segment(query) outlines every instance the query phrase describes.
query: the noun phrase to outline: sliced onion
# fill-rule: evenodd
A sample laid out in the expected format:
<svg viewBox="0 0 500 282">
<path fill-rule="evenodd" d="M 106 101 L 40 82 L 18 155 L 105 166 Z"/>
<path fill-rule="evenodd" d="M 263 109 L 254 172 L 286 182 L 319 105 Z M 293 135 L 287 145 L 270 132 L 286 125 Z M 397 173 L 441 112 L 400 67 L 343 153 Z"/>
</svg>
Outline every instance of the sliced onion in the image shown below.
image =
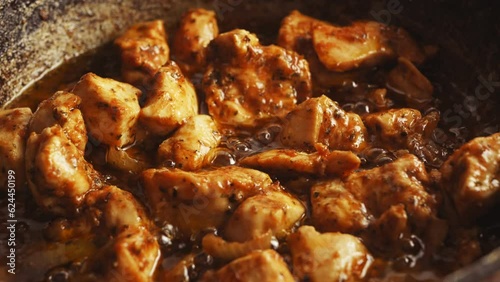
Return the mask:
<svg viewBox="0 0 500 282">
<path fill-rule="evenodd" d="M 128 151 L 114 147 L 109 147 L 106 158 L 107 163 L 118 169 L 128 171 L 135 173 L 141 172 L 147 168 L 147 163 L 141 160 L 134 158 L 129 155 Z"/>
</svg>

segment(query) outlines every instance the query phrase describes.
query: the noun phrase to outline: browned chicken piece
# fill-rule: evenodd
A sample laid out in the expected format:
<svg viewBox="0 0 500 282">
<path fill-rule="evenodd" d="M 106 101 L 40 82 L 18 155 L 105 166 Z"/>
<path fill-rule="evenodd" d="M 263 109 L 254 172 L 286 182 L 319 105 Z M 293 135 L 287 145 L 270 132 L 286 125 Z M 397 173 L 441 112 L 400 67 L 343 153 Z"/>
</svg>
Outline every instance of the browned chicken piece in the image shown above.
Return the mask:
<svg viewBox="0 0 500 282">
<path fill-rule="evenodd" d="M 82 77 L 78 83 L 74 87 L 73 92 L 81 98 L 81 103 L 80 108 L 88 130 L 91 136 L 98 141 L 111 146 L 121 147 L 133 143 L 135 139 L 136 123 L 139 115 L 140 107 L 138 101 L 141 91 L 129 84 L 116 81 L 112 79 L 104 78 L 98 76 L 92 73 L 88 73 Z"/>
<path fill-rule="evenodd" d="M 294 148 L 304 150 L 313 150 L 318 143 L 325 145 L 331 150 L 345 150 L 358 152 L 366 147 L 366 129 L 361 119 L 357 114 L 345 112 L 338 104 L 324 95 L 320 97 L 310 99 L 302 103 L 289 113 L 286 117 L 281 135 L 281 140 L 284 145 Z"/>
<path fill-rule="evenodd" d="M 300 279 L 314 282 L 333 281 L 358 281 L 363 279 L 372 262 L 373 258 L 359 239 L 351 235 L 338 233 L 319 233 L 311 226 L 301 226 L 298 231 L 288 236 L 288 242 L 292 255 L 294 274 Z"/>
<path fill-rule="evenodd" d="M 12 184 L 8 183 L 13 183 L 15 187 L 23 187 L 25 180 L 25 155 L 26 141 L 28 137 L 27 127 L 32 115 L 30 108 L 14 108 L 16 109 L 0 110 L 0 183 L 2 183 L 0 190 L 2 192 L 7 192 L 8 188 L 12 188 Z M 11 175 L 9 182 L 9 175 Z"/>
<path fill-rule="evenodd" d="M 178 227 L 182 234 L 188 236 L 201 230 L 212 227 L 220 227 L 227 219 L 231 211 L 235 209 L 238 204 L 248 197 L 274 190 L 281 189 L 273 183 L 267 174 L 255 170 L 230 166 L 212 170 L 193 172 L 188 172 L 177 169 L 154 169 L 146 170 L 142 175 L 145 193 L 154 215 L 163 221 Z"/>
<path fill-rule="evenodd" d="M 173 266 L 169 268 L 164 270 L 158 277 L 159 277 L 157 281 L 161 281 L 170 282 L 168 281 L 177 282 L 183 282 L 190 281 L 189 273 L 189 269 L 195 268 L 195 254 L 188 254 Z"/>
<path fill-rule="evenodd" d="M 311 218 L 315 227 L 322 231 L 347 233 L 356 234 L 366 229 L 369 225 L 373 217 L 367 210 L 366 206 L 362 202 L 355 198 L 353 194 L 344 187 L 344 183 L 340 180 L 332 180 L 328 181 L 322 181 L 315 184 L 311 187 L 310 195 L 311 203 Z"/>
<path fill-rule="evenodd" d="M 430 112 L 423 117 L 417 109 L 405 108 L 399 109 L 392 109 L 366 115 L 364 121 L 369 133 L 372 135 L 372 146 L 389 150 L 393 150 L 404 149 L 417 156 L 428 164 L 438 166 L 442 165 L 442 156 L 447 154 L 446 148 L 444 148 L 434 142 L 431 137 L 438 124 L 440 117 L 437 111 Z"/>
<path fill-rule="evenodd" d="M 69 92 L 59 91 L 49 98 L 41 102 L 34 114 L 29 126 L 29 132 L 41 133 L 43 129 L 50 127 L 56 124 L 60 125 L 67 137 L 77 148 L 83 152 L 87 143 L 87 133 L 84 120 L 80 108 L 81 98 Z"/>
<path fill-rule="evenodd" d="M 251 126 L 262 120 L 283 116 L 295 107 L 296 103 L 303 101 L 312 95 L 311 80 L 307 61 L 297 54 L 277 46 L 262 46 L 256 36 L 244 30 L 235 30 L 220 35 L 209 44 L 207 58 L 209 65 L 203 79 L 203 86 L 209 111 L 216 121 L 223 124 L 238 126 Z"/>
<path fill-rule="evenodd" d="M 217 259 L 225 261 L 230 261 L 247 255 L 254 251 L 259 250 L 266 250 L 272 247 L 273 242 L 276 242 L 270 231 L 264 234 L 249 240 L 242 242 L 231 242 L 227 241 L 220 237 L 213 234 L 208 234 L 203 237 L 202 242 L 202 247 L 204 252 L 209 255 Z"/>
<path fill-rule="evenodd" d="M 375 135 L 377 143 L 385 148 L 390 149 L 405 148 L 407 147 L 408 137 L 414 133 L 418 122 L 422 117 L 421 113 L 418 110 L 409 108 L 404 108 L 400 109 L 390 109 L 385 111 L 368 114 L 364 118 L 364 123 L 371 134 Z"/>
<path fill-rule="evenodd" d="M 126 281 L 149 282 L 153 281 L 153 276 L 160 257 L 160 249 L 155 237 L 148 231 L 144 229 L 137 229 L 131 228 L 120 233 L 114 238 L 110 240 L 92 256 L 85 261 L 81 270 L 72 276 L 72 280 L 79 281 L 109 281 L 117 282 Z"/>
<path fill-rule="evenodd" d="M 191 9 L 184 14 L 181 20 L 173 41 L 172 51 L 175 58 L 182 70 L 187 76 L 195 72 L 201 71 L 206 62 L 205 53 L 206 48 L 211 41 L 219 35 L 219 30 L 215 12 L 199 8 Z"/>
<path fill-rule="evenodd" d="M 95 172 L 92 166 L 84 159 L 83 152 L 70 141 L 60 126 L 57 124 L 43 130 L 40 134 L 32 133 L 27 142 L 26 149 L 26 168 L 29 187 L 38 205 L 48 212 L 58 215 L 70 216 L 77 213 L 87 193 L 94 188 L 99 181 L 97 172 Z"/>
<path fill-rule="evenodd" d="M 286 176 L 291 174 L 289 173 L 311 175 L 320 177 L 327 176 L 345 176 L 359 168 L 361 161 L 357 155 L 349 151 L 334 151 L 322 150 L 312 153 L 307 153 L 289 149 L 275 149 L 263 152 L 247 157 L 240 161 L 240 165 L 257 169 L 268 172 L 272 174 Z"/>
<path fill-rule="evenodd" d="M 140 203 L 128 192 L 114 186 L 106 186 L 101 189 L 89 192 L 86 196 L 81 208 L 80 216 L 74 219 L 65 219 L 65 224 L 58 230 L 52 230 L 51 237 L 61 243 L 70 244 L 75 241 L 81 244 L 91 243 L 86 248 L 92 250 L 85 257 L 75 258 L 73 260 L 83 260 L 82 266 L 70 279 L 77 281 L 127 281 L 131 279 L 135 281 L 152 281 L 152 276 L 160 255 L 159 245 L 156 239 L 153 226 Z"/>
<path fill-rule="evenodd" d="M 421 109 L 432 101 L 433 96 L 433 87 L 431 83 L 415 66 L 409 59 L 399 57 L 397 66 L 393 69 L 392 69 L 388 75 L 386 85 L 389 89 L 404 97 L 408 106 Z"/>
<path fill-rule="evenodd" d="M 306 16 L 297 11 L 293 12 L 283 20 L 279 33 L 278 45 L 305 55 L 308 60 L 313 55 L 308 49 L 313 48 L 320 62 L 325 66 L 327 70 L 341 72 L 351 70 L 363 66 L 373 66 L 388 58 L 404 57 L 418 64 L 424 62 L 425 56 L 423 51 L 405 30 L 371 21 L 355 22 L 350 26 L 341 27 Z"/>
<path fill-rule="evenodd" d="M 301 202 L 287 193 L 281 191 L 273 192 L 253 196 L 245 200 L 241 203 L 227 222 L 225 226 L 224 236 L 231 241 L 243 242 L 260 237 L 269 232 L 279 239 L 284 237 L 289 233 L 291 228 L 304 216 L 305 209 Z"/>
<path fill-rule="evenodd" d="M 322 23 L 317 23 L 312 25 L 312 35 L 313 45 L 317 55 L 322 63 L 328 70 L 340 72 L 355 69 L 361 67 L 369 67 L 377 65 L 388 57 L 392 55 L 392 50 L 385 46 L 382 32 L 383 24 L 376 22 L 355 22 L 350 26 L 344 27 L 340 27 Z"/>
<path fill-rule="evenodd" d="M 126 82 L 136 85 L 146 85 L 158 70 L 162 66 L 169 60 L 169 49 L 163 21 L 159 20 L 145 22 L 134 25 L 123 34 L 115 40 L 115 44 L 120 48 L 122 63 L 122 76 Z"/>
<path fill-rule="evenodd" d="M 472 140 L 461 147 L 451 155 L 441 168 L 442 178 L 441 187 L 451 200 L 457 212 L 462 224 L 472 223 L 480 216 L 485 214 L 488 210 L 496 205 L 500 202 L 500 132 L 487 137 L 479 137 Z"/>
<path fill-rule="evenodd" d="M 356 172 L 347 177 L 344 183 L 345 188 L 353 194 L 356 198 L 366 205 L 367 209 L 377 217 L 392 206 L 396 204 L 403 204 L 410 218 L 410 220 L 417 230 L 424 231 L 428 223 L 429 219 L 436 216 L 438 204 L 438 200 L 435 195 L 429 193 L 428 188 L 430 181 L 428 174 L 423 163 L 415 155 L 407 154 L 388 164 L 368 170 Z"/>
<path fill-rule="evenodd" d="M 198 102 L 195 90 L 192 84 L 183 74 L 175 62 L 170 61 L 160 69 L 154 78 L 152 89 L 148 95 L 147 99 L 140 113 L 140 120 L 143 125 L 154 134 L 164 136 L 176 129 L 188 119 L 198 113 Z"/>
<path fill-rule="evenodd" d="M 388 253 L 394 254 L 398 252 L 404 235 L 415 235 L 420 237 L 424 242 L 429 243 L 429 251 L 442 242 L 446 233 L 446 225 L 437 218 L 437 212 L 440 201 L 439 197 L 428 190 L 430 179 L 422 162 L 414 155 L 408 154 L 399 157 L 396 161 L 371 169 L 352 173 L 344 181 L 336 180 L 320 183 L 311 189 L 312 213 L 313 221 L 320 230 L 351 232 L 358 235 L 365 228 L 379 234 L 383 234 L 389 240 L 383 241 L 388 244 L 384 246 L 375 245 Z M 390 231 L 380 230 L 386 222 L 401 223 L 394 225 L 393 229 L 400 228 L 401 232 L 397 234 L 397 241 L 390 241 Z M 392 209 L 391 213 L 387 212 Z"/>
<path fill-rule="evenodd" d="M 190 118 L 177 130 L 173 136 L 161 143 L 158 149 L 158 157 L 161 163 L 168 161 L 175 163 L 175 166 L 184 170 L 192 171 L 200 169 L 209 162 L 209 155 L 210 151 L 218 146 L 221 140 L 221 135 L 218 130 L 216 125 L 210 116 L 206 115 L 198 115 Z"/>
<path fill-rule="evenodd" d="M 207 271 L 200 281 L 205 282 L 232 282 L 236 281 L 247 282 L 294 282 L 295 280 L 289 270 L 284 260 L 278 253 L 273 250 L 268 250 L 264 251 L 256 251 L 248 255 L 233 261 L 227 265 L 216 271 Z"/>
</svg>

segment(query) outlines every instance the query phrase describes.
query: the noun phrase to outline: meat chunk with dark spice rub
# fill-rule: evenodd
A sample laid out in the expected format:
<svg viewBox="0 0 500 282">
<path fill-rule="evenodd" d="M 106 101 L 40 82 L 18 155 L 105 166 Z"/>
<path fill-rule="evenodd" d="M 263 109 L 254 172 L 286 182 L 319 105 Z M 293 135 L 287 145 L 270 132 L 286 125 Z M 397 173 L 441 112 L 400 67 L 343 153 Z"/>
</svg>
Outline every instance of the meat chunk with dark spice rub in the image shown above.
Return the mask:
<svg viewBox="0 0 500 282">
<path fill-rule="evenodd" d="M 487 137 L 479 137 L 472 140 L 461 147 L 451 155 L 441 168 L 442 178 L 442 189 L 450 198 L 459 216 L 461 223 L 473 223 L 475 219 L 484 214 L 490 209 L 500 202 L 500 132 Z"/>
<path fill-rule="evenodd" d="M 88 73 L 81 78 L 72 91 L 81 98 L 80 108 L 87 128 L 91 136 L 96 140 L 111 146 L 121 147 L 133 143 L 135 140 L 136 124 L 139 116 L 140 108 L 138 100 L 141 95 L 141 91 L 129 84 L 98 76 L 92 73 Z"/>
<path fill-rule="evenodd" d="M 57 124 L 43 130 L 40 134 L 32 133 L 27 142 L 26 149 L 26 168 L 29 187 L 38 205 L 48 212 L 54 214 L 68 216 L 74 215 L 78 212 L 86 194 L 93 189 L 100 182 L 98 173 L 93 168 L 84 158 L 83 152 L 73 143 L 69 140 L 61 127 Z"/>
<path fill-rule="evenodd" d="M 288 242 L 292 255 L 294 273 L 300 279 L 314 282 L 331 281 L 358 281 L 364 278 L 368 269 L 372 262 L 373 258 L 363 244 L 358 238 L 351 235 L 339 233 L 319 233 L 311 226 L 302 226 L 294 233 L 288 237 Z"/>
<path fill-rule="evenodd" d="M 34 114 L 29 126 L 29 131 L 40 134 L 43 129 L 59 124 L 68 138 L 79 150 L 84 151 L 88 139 L 84 120 L 80 108 L 81 98 L 69 92 L 59 91 L 49 98 L 40 103 Z"/>
<path fill-rule="evenodd" d="M 184 76 L 176 63 L 171 60 L 161 68 L 155 76 L 151 90 L 147 94 L 146 100 L 144 106 L 141 110 L 139 120 L 150 132 L 157 135 L 164 136 L 176 129 L 181 125 L 189 118 L 198 114 L 198 101 L 195 90 L 191 82 Z"/>
<path fill-rule="evenodd" d="M 200 169 L 210 162 L 210 152 L 220 144 L 221 136 L 212 118 L 207 115 L 198 115 L 190 118 L 172 136 L 161 143 L 158 149 L 158 158 L 160 163 L 173 162 L 175 166 L 182 169 L 191 171 Z"/>
<path fill-rule="evenodd" d="M 231 282 L 235 281 L 270 282 L 293 282 L 295 281 L 286 264 L 282 257 L 275 250 L 268 250 L 264 251 L 255 251 L 246 256 L 242 257 L 231 262 L 217 271 L 209 271 L 202 277 L 200 281 L 205 282 Z"/>
<path fill-rule="evenodd" d="M 219 33 L 216 16 L 215 12 L 199 8 L 188 10 L 180 20 L 179 27 L 174 36 L 172 48 L 172 53 L 184 73 L 188 75 L 201 70 L 205 66 L 206 60 L 205 56 L 207 46 Z"/>
<path fill-rule="evenodd" d="M 286 176 L 291 173 L 300 174 L 308 176 L 316 176 L 320 177 L 327 176 L 346 176 L 355 170 L 359 168 L 361 161 L 357 155 L 349 151 L 330 151 L 327 149 L 319 150 L 313 153 L 302 152 L 290 149 L 274 149 L 246 157 L 240 161 L 240 165 L 257 169 L 281 176 Z"/>
<path fill-rule="evenodd" d="M 116 39 L 114 43 L 121 49 L 122 69 L 122 75 L 125 81 L 137 86 L 146 85 L 161 66 L 165 64 L 169 59 L 169 49 L 163 21 L 159 20 L 140 23 L 133 26 L 122 35 Z"/>
<path fill-rule="evenodd" d="M 174 169 L 154 169 L 146 170 L 142 175 L 143 184 L 148 201 L 151 206 L 154 215 L 164 222 L 178 228 L 182 235 L 189 235 L 207 228 L 221 227 L 238 204 L 248 197 L 267 192 L 281 189 L 278 185 L 274 184 L 268 175 L 256 170 L 232 166 L 202 171 L 190 172 Z"/>
<path fill-rule="evenodd" d="M 234 30 L 220 35 L 209 44 L 207 53 L 208 67 L 203 79 L 203 87 L 209 112 L 218 123 L 236 126 L 252 126 L 262 120 L 283 116 L 295 107 L 295 105 L 311 96 L 311 79 L 307 61 L 293 51 L 288 51 L 280 47 L 272 45 L 263 47 L 255 35 L 245 30 Z"/>
<path fill-rule="evenodd" d="M 317 143 L 319 143 L 331 150 L 348 150 L 358 152 L 365 148 L 367 144 L 366 139 L 366 129 L 359 115 L 352 113 L 346 112 L 335 102 L 323 95 L 317 98 L 312 98 L 300 104 L 286 116 L 281 136 L 282 143 L 286 146 L 298 149 L 307 150 L 314 150 Z"/>
<path fill-rule="evenodd" d="M 20 186 L 25 182 L 25 155 L 26 141 L 28 137 L 28 124 L 32 116 L 32 111 L 28 108 L 14 108 L 16 109 L 0 110 L 0 183 L 2 183 L 0 191 L 7 191 L 8 187 L 8 175 L 10 169 L 15 173 L 16 184 Z"/>
</svg>

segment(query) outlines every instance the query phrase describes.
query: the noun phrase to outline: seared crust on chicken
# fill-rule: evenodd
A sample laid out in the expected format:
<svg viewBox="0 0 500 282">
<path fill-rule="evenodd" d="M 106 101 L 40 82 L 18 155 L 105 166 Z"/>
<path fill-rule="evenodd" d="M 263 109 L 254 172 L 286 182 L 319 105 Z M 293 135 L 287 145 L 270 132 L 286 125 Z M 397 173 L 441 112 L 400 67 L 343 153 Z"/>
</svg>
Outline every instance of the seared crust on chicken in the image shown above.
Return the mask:
<svg viewBox="0 0 500 282">
<path fill-rule="evenodd" d="M 29 187 L 38 205 L 48 212 L 53 214 L 69 216 L 77 214 L 86 194 L 93 189 L 98 182 L 98 175 L 90 164 L 84 159 L 83 154 L 67 137 L 60 126 L 57 124 L 43 130 L 40 134 L 32 133 L 27 142 L 26 149 L 26 168 Z"/>
<path fill-rule="evenodd" d="M 231 262 L 227 265 L 216 271 L 207 271 L 200 281 L 207 282 L 223 282 L 246 281 L 273 282 L 291 282 L 295 281 L 282 257 L 275 250 L 268 250 L 264 251 L 255 251 L 248 255 L 235 260 Z"/>
<path fill-rule="evenodd" d="M 126 82 L 138 86 L 147 84 L 161 66 L 165 64 L 169 59 L 169 49 L 163 21 L 159 20 L 140 23 L 133 26 L 122 35 L 116 39 L 114 43 L 121 49 L 122 69 L 122 76 Z"/>
<path fill-rule="evenodd" d="M 282 238 L 288 234 L 293 225 L 303 217 L 305 210 L 304 206 L 296 199 L 290 195 L 284 192 L 276 192 L 272 191 L 264 194 L 253 196 L 245 200 L 241 203 L 227 222 L 224 233 L 225 237 L 232 241 L 242 242 L 260 237 L 269 232 L 278 238 Z"/>
<path fill-rule="evenodd" d="M 301 280 L 307 279 L 314 282 L 331 281 L 358 281 L 363 279 L 372 261 L 371 255 L 359 239 L 351 235 L 338 233 L 328 233 L 320 234 L 311 226 L 302 226 L 294 233 L 289 236 L 288 241 L 292 255 L 294 273 Z"/>
<path fill-rule="evenodd" d="M 145 104 L 140 113 L 140 121 L 148 130 L 157 135 L 164 136 L 176 129 L 188 119 L 198 113 L 198 102 L 195 90 L 192 84 L 183 74 L 175 62 L 170 61 L 161 68 L 155 76 L 152 89 L 148 94 Z"/>
<path fill-rule="evenodd" d="M 283 129 L 281 136 L 281 140 L 284 145 L 294 148 L 305 150 L 314 150 L 317 143 L 323 144 L 331 150 L 348 150 L 357 152 L 366 147 L 366 129 L 361 119 L 357 114 L 345 112 L 338 104 L 324 95 L 320 97 L 310 99 L 302 103 L 289 113 L 286 117 Z"/>
<path fill-rule="evenodd" d="M 176 167 L 190 171 L 197 170 L 201 168 L 210 161 L 208 158 L 210 151 L 215 148 L 220 144 L 221 136 L 214 122 L 210 116 L 206 115 L 198 115 L 190 118 L 177 130 L 173 136 L 161 143 L 158 149 L 158 157 L 161 162 L 169 161 L 174 162 Z"/>
<path fill-rule="evenodd" d="M 107 78 L 102 78 L 92 73 L 88 73 L 82 77 L 73 89 L 73 92 L 81 98 L 81 104 L 80 108 L 84 118 L 88 131 L 93 138 L 108 145 L 120 147 L 134 142 L 135 138 L 136 124 L 140 109 L 138 99 L 141 95 L 141 91 L 129 84 L 120 82 Z"/>
<path fill-rule="evenodd" d="M 479 137 L 472 140 L 461 147 L 451 155 L 441 168 L 442 178 L 442 188 L 446 194 L 450 197 L 455 208 L 460 218 L 461 223 L 471 223 L 486 212 L 500 202 L 500 132 L 487 137 Z"/>
<path fill-rule="evenodd" d="M 307 175 L 312 175 L 320 177 L 327 176 L 345 176 L 358 169 L 361 162 L 357 155 L 349 151 L 330 151 L 326 149 L 311 153 L 307 153 L 289 149 L 275 149 L 260 153 L 247 157 L 240 161 L 240 165 L 257 169 L 277 175 L 287 175 L 291 173 L 295 173 Z"/>
<path fill-rule="evenodd" d="M 207 58 L 209 65 L 203 79 L 203 85 L 209 112 L 218 123 L 236 126 L 252 126 L 260 120 L 283 116 L 295 107 L 296 103 L 303 101 L 311 96 L 311 79 L 307 61 L 295 53 L 274 45 L 268 46 L 262 46 L 256 36 L 244 30 L 234 30 L 220 35 L 209 44 Z"/>
<path fill-rule="evenodd" d="M 185 74 L 189 75 L 202 69 L 206 62 L 205 53 L 206 48 L 213 39 L 218 36 L 219 32 L 215 12 L 199 8 L 191 9 L 184 14 L 180 21 L 179 27 L 173 40 L 172 52 L 175 59 Z"/>
<path fill-rule="evenodd" d="M 250 169 L 229 166 L 212 170 L 193 172 L 188 172 L 177 169 L 154 169 L 146 170 L 142 175 L 145 193 L 156 217 L 165 222 L 177 226 L 183 234 L 188 235 L 210 227 L 220 227 L 227 219 L 228 214 L 240 203 L 245 199 L 251 196 L 279 189 L 265 173 Z"/>
<path fill-rule="evenodd" d="M 81 112 L 79 108 L 81 102 L 81 98 L 69 92 L 59 91 L 49 98 L 40 103 L 34 114 L 29 126 L 29 132 L 41 133 L 44 128 L 51 127 L 56 124 L 60 125 L 67 138 L 81 151 L 85 151 L 85 147 L 88 139 L 84 120 Z"/>
<path fill-rule="evenodd" d="M 0 183 L 2 183 L 0 191 L 7 191 L 9 187 L 8 180 L 9 170 L 14 172 L 15 183 L 18 187 L 25 184 L 25 153 L 26 141 L 28 137 L 28 124 L 32 116 L 32 111 L 28 108 L 14 108 L 16 109 L 0 110 Z"/>
</svg>

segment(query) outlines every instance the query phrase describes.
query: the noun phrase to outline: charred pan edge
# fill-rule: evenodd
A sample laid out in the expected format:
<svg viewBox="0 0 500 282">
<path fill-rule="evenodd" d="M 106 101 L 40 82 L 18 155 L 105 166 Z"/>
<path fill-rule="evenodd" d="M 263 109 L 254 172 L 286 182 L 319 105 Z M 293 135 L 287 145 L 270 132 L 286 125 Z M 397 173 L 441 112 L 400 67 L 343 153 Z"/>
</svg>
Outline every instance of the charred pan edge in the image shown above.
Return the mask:
<svg viewBox="0 0 500 282">
<path fill-rule="evenodd" d="M 176 14 L 170 1 L 153 1 L 145 2 L 138 0 L 123 1 L 73 0 L 35 0 L 27 1 L 5 0 L 0 2 L 0 74 L 0 106 L 15 98 L 27 84 L 37 79 L 47 71 L 67 60 L 103 44 L 115 37 L 134 22 L 156 18 L 164 18 L 169 14 Z M 189 4 L 179 2 L 174 9 L 180 12 Z"/>
</svg>

